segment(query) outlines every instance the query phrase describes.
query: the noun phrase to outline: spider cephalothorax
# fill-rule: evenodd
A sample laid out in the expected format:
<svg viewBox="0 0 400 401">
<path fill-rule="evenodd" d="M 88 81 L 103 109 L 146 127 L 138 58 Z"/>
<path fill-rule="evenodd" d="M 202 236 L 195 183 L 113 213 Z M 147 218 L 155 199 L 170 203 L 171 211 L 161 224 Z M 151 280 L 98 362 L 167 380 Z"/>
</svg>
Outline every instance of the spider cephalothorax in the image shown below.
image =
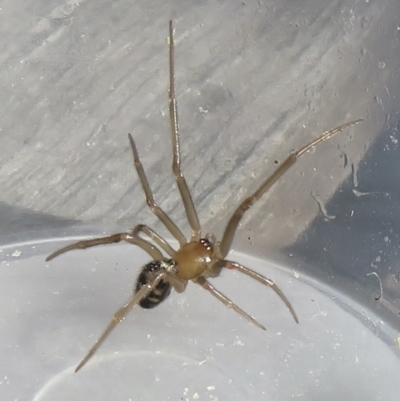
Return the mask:
<svg viewBox="0 0 400 401">
<path fill-rule="evenodd" d="M 178 292 L 183 292 L 189 280 L 197 283 L 224 304 L 235 311 L 260 328 L 265 329 L 265 327 L 226 296 L 220 292 L 209 282 L 208 278 L 217 277 L 224 268 L 236 270 L 256 280 L 275 291 L 288 308 L 294 319 L 298 324 L 298 319 L 290 302 L 272 280 L 248 268 L 226 258 L 231 247 L 233 239 L 241 219 L 247 210 L 303 155 L 310 149 L 348 127 L 362 120 L 352 121 L 328 131 L 288 156 L 272 175 L 263 182 L 258 189 L 241 203 L 234 211 L 226 226 L 221 240 L 217 241 L 213 234 L 208 234 L 204 237 L 201 236 L 201 228 L 197 213 L 188 187 L 180 166 L 180 156 L 177 108 L 176 104 L 174 74 L 174 46 L 172 21 L 169 23 L 169 65 L 170 69 L 169 92 L 169 106 L 173 157 L 172 168 L 192 233 L 189 241 L 182 232 L 164 211 L 155 203 L 151 189 L 141 164 L 134 140 L 129 133 L 129 139 L 132 150 L 135 167 L 145 193 L 147 203 L 152 213 L 156 215 L 179 244 L 177 251 L 169 243 L 151 228 L 142 224 L 125 233 L 120 233 L 105 237 L 80 241 L 62 248 L 47 257 L 46 262 L 61 254 L 74 249 L 83 249 L 103 244 L 109 244 L 124 241 L 140 247 L 151 256 L 152 260 L 143 267 L 138 277 L 134 293 L 121 309 L 116 312 L 108 326 L 75 370 L 78 371 L 93 355 L 117 324 L 122 321 L 131 309 L 138 304 L 144 308 L 152 308 L 158 305 L 170 294 L 172 287 Z M 143 233 L 148 239 L 141 238 Z"/>
</svg>

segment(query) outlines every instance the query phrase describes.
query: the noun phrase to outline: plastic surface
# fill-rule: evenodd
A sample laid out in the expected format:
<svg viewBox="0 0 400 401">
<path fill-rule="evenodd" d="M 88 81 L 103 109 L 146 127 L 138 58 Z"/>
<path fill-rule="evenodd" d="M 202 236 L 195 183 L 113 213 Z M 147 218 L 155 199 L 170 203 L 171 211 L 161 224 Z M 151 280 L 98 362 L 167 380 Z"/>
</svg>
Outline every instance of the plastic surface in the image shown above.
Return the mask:
<svg viewBox="0 0 400 401">
<path fill-rule="evenodd" d="M 236 252 L 229 257 L 273 278 L 292 302 L 299 316 L 300 324 L 295 323 L 285 306 L 274 292 L 239 274 L 226 271 L 218 278 L 212 280 L 213 284 L 267 326 L 267 332 L 258 329 L 221 304 L 199 286 L 191 283 L 183 294 L 174 293 L 155 310 L 134 309 L 123 323 L 118 326 L 97 353 L 79 373 L 73 373 L 74 369 L 108 323 L 114 313 L 130 295 L 139 267 L 149 260 L 144 253 L 129 245 L 96 247 L 90 250 L 71 252 L 45 265 L 41 251 L 48 252 L 66 243 L 41 242 L 33 244 L 23 244 L 3 250 L 4 261 L 1 265 L 1 304 L 10 306 L 0 310 L 2 363 L 0 369 L 2 399 L 46 401 L 55 400 L 185 400 L 290 400 L 296 397 L 312 400 L 363 399 L 396 400 L 400 389 L 397 378 L 400 367 L 399 351 L 394 345 L 396 332 L 368 310 L 304 275 Z"/>
<path fill-rule="evenodd" d="M 398 114 L 400 55 L 400 3 L 396 0 L 367 1 L 329 0 L 235 2 L 231 1 L 79 1 L 17 0 L 0 4 L 0 348 L 0 399 L 30 400 L 97 399 L 146 400 L 301 399 L 398 400 L 400 304 L 400 198 Z M 140 266 L 148 260 L 132 246 L 109 247 L 68 254 L 46 266 L 44 258 L 68 238 L 124 231 L 144 222 L 165 236 L 165 230 L 148 211 L 133 165 L 126 133 L 132 132 L 156 200 L 187 234 L 189 230 L 170 169 L 171 159 L 167 100 L 168 78 L 168 19 L 174 19 L 176 47 L 176 81 L 181 133 L 182 166 L 205 231 L 220 235 L 233 208 L 292 151 L 328 129 L 361 117 L 365 121 L 310 152 L 246 215 L 235 238 L 234 249 L 258 256 L 261 261 L 236 253 L 241 261 L 276 280 L 292 301 L 302 321 L 298 327 L 276 295 L 249 280 L 227 272 L 213 283 L 268 326 L 267 334 L 252 326 L 192 284 L 183 295 L 175 294 L 154 311 L 135 310 L 115 332 L 83 371 L 74 375 L 73 370 L 119 306 L 128 298 Z"/>
</svg>

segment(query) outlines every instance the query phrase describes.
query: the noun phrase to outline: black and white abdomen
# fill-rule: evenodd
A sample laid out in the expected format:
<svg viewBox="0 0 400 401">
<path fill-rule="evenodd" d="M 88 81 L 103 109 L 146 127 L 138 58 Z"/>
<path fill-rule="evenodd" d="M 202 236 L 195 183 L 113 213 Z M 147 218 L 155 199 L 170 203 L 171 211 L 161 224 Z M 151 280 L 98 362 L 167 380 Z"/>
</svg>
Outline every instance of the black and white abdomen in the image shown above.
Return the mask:
<svg viewBox="0 0 400 401">
<path fill-rule="evenodd" d="M 149 309 L 158 305 L 166 299 L 170 295 L 172 285 L 162 279 L 155 288 L 154 290 L 149 293 L 149 295 L 142 299 L 138 304 L 143 308 Z M 145 285 L 146 285 L 153 274 L 158 271 L 165 268 L 165 264 L 169 262 L 175 264 L 175 262 L 171 260 L 172 261 L 152 261 L 145 265 L 142 270 L 137 279 L 135 290 L 135 294 Z"/>
</svg>

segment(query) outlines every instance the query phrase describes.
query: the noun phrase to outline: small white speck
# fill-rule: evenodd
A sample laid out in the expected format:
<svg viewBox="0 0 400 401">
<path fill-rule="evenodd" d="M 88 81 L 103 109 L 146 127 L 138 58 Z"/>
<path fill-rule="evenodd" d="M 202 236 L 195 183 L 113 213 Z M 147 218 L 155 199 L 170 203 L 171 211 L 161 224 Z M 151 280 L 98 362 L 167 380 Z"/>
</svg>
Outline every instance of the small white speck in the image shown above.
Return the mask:
<svg viewBox="0 0 400 401">
<path fill-rule="evenodd" d="M 237 339 L 234 343 L 234 345 L 240 346 L 244 346 L 246 344 L 241 340 Z"/>
<path fill-rule="evenodd" d="M 293 274 L 296 279 L 298 279 L 300 276 L 298 272 L 296 271 L 295 270 Z"/>
<path fill-rule="evenodd" d="M 200 398 L 199 394 L 197 392 L 193 394 L 193 399 L 197 400 L 198 399 Z"/>
<path fill-rule="evenodd" d="M 207 386 L 207 390 L 210 391 L 212 391 L 216 389 L 216 387 L 214 386 Z"/>
<path fill-rule="evenodd" d="M 22 253 L 21 251 L 17 250 L 15 250 L 12 254 L 11 256 L 14 257 L 19 257 Z"/>
</svg>

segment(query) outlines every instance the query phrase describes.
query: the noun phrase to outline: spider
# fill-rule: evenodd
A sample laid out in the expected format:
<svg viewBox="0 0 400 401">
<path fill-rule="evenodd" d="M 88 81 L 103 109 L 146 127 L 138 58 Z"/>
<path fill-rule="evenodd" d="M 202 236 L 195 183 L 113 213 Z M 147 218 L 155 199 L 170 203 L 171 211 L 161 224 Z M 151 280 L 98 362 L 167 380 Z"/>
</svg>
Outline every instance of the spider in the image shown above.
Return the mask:
<svg viewBox="0 0 400 401">
<path fill-rule="evenodd" d="M 173 287 L 179 294 L 185 290 L 188 282 L 192 281 L 201 286 L 225 305 L 238 313 L 261 329 L 266 330 L 265 327 L 212 285 L 208 279 L 219 276 L 223 268 L 239 271 L 275 291 L 288 308 L 296 323 L 300 322 L 290 302 L 274 281 L 236 262 L 227 259 L 236 231 L 244 214 L 272 185 L 310 149 L 350 126 L 359 123 L 361 119 L 349 122 L 326 132 L 306 145 L 289 155 L 273 174 L 262 183 L 257 190 L 244 200 L 234 211 L 227 224 L 221 240 L 217 240 L 214 234 L 210 233 L 202 236 L 200 223 L 192 197 L 181 168 L 177 104 L 175 93 L 173 22 L 169 21 L 169 113 L 173 154 L 172 169 L 182 200 L 191 230 L 190 240 L 186 239 L 182 232 L 166 213 L 156 204 L 147 178 L 139 158 L 138 152 L 132 135 L 128 134 L 135 167 L 146 197 L 147 204 L 151 211 L 162 223 L 179 244 L 179 249 L 175 250 L 169 243 L 150 227 L 141 224 L 129 231 L 104 237 L 80 241 L 57 250 L 46 258 L 46 262 L 68 251 L 124 241 L 140 247 L 151 256 L 152 260 L 143 267 L 137 279 L 134 292 L 122 308 L 115 313 L 105 330 L 76 368 L 75 372 L 79 371 L 95 353 L 112 331 L 126 316 L 134 306 L 139 305 L 143 308 L 154 308 L 167 298 Z M 142 239 L 141 234 L 147 235 L 148 239 Z"/>
</svg>

